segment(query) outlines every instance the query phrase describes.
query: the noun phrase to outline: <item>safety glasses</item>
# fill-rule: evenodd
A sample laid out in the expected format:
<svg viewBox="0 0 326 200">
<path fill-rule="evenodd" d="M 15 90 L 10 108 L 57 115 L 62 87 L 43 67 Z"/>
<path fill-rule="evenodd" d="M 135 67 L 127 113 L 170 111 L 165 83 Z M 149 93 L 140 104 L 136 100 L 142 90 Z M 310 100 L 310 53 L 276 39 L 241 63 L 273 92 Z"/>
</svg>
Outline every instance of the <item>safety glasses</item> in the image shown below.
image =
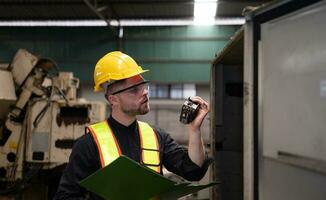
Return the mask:
<svg viewBox="0 0 326 200">
<path fill-rule="evenodd" d="M 111 94 L 114 95 L 120 93 L 125 92 L 136 95 L 137 94 L 141 91 L 146 90 L 144 89 L 148 90 L 149 88 L 149 86 L 148 81 L 145 81 L 141 82 L 137 84 L 131 86 L 114 92 Z"/>
</svg>

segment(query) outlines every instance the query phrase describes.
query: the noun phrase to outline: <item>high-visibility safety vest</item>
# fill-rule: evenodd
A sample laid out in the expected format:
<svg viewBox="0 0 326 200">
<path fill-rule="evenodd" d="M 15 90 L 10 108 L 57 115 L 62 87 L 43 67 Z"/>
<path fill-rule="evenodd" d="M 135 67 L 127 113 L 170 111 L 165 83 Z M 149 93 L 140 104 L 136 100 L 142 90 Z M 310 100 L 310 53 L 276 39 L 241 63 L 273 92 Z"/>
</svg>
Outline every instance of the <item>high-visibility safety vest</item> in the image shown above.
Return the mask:
<svg viewBox="0 0 326 200">
<path fill-rule="evenodd" d="M 89 126 L 88 127 L 95 141 L 98 148 L 101 164 L 102 168 L 108 165 L 120 156 L 122 153 L 119 145 L 112 130 L 107 121 L 103 121 Z M 157 136 L 153 129 L 145 122 L 138 121 L 138 130 L 140 138 L 141 154 L 141 163 L 150 168 L 158 173 L 162 172 L 161 171 L 160 159 L 159 148 L 159 144 Z"/>
</svg>

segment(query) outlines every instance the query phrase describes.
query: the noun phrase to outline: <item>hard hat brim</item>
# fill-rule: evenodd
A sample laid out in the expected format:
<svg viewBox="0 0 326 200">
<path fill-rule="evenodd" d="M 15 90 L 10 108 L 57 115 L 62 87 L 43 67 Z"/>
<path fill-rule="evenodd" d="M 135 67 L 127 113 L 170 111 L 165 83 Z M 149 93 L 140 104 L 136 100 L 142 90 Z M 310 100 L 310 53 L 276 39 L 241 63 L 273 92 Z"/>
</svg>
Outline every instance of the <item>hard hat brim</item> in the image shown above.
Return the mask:
<svg viewBox="0 0 326 200">
<path fill-rule="evenodd" d="M 129 75 L 124 78 L 125 79 L 127 79 L 137 75 L 143 74 L 144 73 L 149 71 L 151 70 L 141 70 L 143 71 L 139 71 L 134 73 L 127 74 Z M 103 83 L 102 83 L 98 85 L 95 85 L 94 88 L 94 92 L 99 92 L 103 90 L 103 86 L 102 88 Z M 122 79 L 115 79 L 117 80 L 113 80 L 113 81 L 124 80 Z"/>
</svg>

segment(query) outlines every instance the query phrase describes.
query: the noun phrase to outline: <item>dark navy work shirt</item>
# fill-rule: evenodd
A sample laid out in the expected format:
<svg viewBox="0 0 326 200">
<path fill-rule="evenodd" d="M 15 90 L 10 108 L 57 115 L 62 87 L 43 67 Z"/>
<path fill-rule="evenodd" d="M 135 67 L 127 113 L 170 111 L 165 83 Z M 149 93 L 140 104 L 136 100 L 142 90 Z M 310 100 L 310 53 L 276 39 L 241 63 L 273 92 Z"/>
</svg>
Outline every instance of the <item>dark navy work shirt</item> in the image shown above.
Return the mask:
<svg viewBox="0 0 326 200">
<path fill-rule="evenodd" d="M 79 138 L 74 145 L 67 166 L 62 175 L 58 189 L 54 199 L 61 200 L 69 199 L 70 200 L 76 200 L 85 199 L 87 195 L 89 199 L 99 200 L 103 199 L 92 193 L 87 193 L 85 189 L 79 185 L 80 181 L 101 168 L 101 167 L 98 149 L 94 140 L 91 134 L 86 134 Z M 162 163 L 166 169 L 190 181 L 198 181 L 204 176 L 211 161 L 210 159 L 206 159 L 203 166 L 200 167 L 193 163 L 189 157 L 186 149 L 176 143 L 170 136 L 170 135 L 158 128 L 153 128 L 158 137 L 160 148 L 160 158 Z M 127 127 L 121 124 L 111 117 L 109 117 L 108 122 L 119 144 L 122 154 L 140 163 L 140 140 L 138 130 L 137 121 L 136 121 Z"/>
</svg>

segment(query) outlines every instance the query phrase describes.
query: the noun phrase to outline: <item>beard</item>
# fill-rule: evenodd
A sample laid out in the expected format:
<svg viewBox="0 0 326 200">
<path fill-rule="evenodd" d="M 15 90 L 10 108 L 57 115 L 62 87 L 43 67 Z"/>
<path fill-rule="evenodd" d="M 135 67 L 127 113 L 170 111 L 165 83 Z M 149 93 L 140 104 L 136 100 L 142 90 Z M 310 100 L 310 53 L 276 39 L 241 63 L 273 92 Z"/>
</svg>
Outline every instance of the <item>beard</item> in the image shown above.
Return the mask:
<svg viewBox="0 0 326 200">
<path fill-rule="evenodd" d="M 133 116 L 139 115 L 143 115 L 147 114 L 150 110 L 150 107 L 148 101 L 143 103 L 140 106 L 136 107 L 131 107 L 125 108 L 127 107 L 121 107 L 122 112 L 128 115 Z"/>
</svg>

